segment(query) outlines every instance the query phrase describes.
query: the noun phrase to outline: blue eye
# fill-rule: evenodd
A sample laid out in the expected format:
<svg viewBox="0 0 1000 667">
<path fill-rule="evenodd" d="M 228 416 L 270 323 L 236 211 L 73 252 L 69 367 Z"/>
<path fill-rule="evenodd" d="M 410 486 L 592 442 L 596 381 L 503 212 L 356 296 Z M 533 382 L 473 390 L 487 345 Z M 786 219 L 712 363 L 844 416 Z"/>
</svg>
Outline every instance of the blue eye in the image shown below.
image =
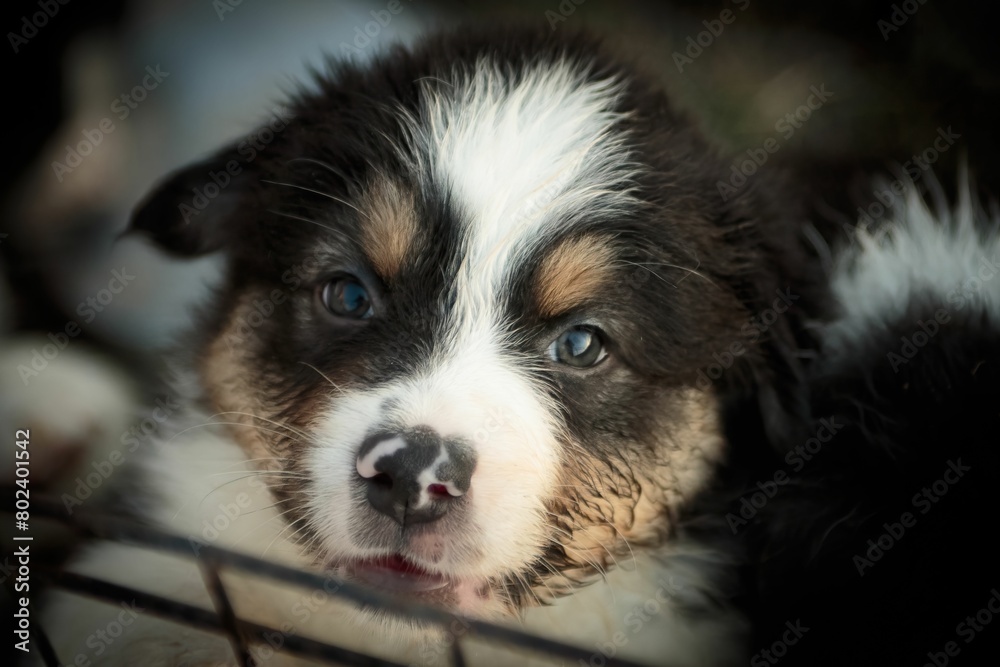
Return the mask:
<svg viewBox="0 0 1000 667">
<path fill-rule="evenodd" d="M 353 319 L 365 319 L 372 316 L 373 312 L 371 300 L 368 292 L 361 282 L 355 277 L 350 275 L 343 275 L 332 280 L 324 286 L 322 293 L 322 300 L 326 308 L 332 313 L 341 317 Z"/>
<path fill-rule="evenodd" d="M 596 365 L 607 356 L 599 331 L 595 327 L 585 326 L 577 326 L 567 330 L 551 343 L 548 350 L 548 354 L 553 361 L 580 368 Z"/>
</svg>

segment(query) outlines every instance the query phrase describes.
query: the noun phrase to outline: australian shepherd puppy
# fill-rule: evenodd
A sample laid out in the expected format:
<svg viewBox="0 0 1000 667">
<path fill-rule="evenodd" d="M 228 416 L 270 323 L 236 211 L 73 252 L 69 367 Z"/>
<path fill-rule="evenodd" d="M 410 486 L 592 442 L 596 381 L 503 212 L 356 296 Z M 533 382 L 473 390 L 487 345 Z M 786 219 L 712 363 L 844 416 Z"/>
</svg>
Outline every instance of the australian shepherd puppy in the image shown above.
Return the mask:
<svg viewBox="0 0 1000 667">
<path fill-rule="evenodd" d="M 335 64 L 253 134 L 252 153 L 235 144 L 167 179 L 137 210 L 132 226 L 175 255 L 224 252 L 228 268 L 182 358 L 190 382 L 175 382 L 183 406 L 133 467 L 130 511 L 193 541 L 190 559 L 113 545 L 89 548 L 71 568 L 208 607 L 210 603 L 194 557 L 205 542 L 314 570 L 456 613 L 450 632 L 341 602 L 332 591 L 298 591 L 229 571 L 225 576 L 238 616 L 406 664 L 443 665 L 466 617 L 490 619 L 593 649 L 592 666 L 618 655 L 653 665 L 860 664 L 876 650 L 943 652 L 956 623 L 991 596 L 985 579 L 964 607 L 948 607 L 940 637 L 923 632 L 912 599 L 944 603 L 934 573 L 961 553 L 971 568 L 947 576 L 969 577 L 985 555 L 973 548 L 984 527 L 940 533 L 960 505 L 923 517 L 908 499 L 937 476 L 970 493 L 997 468 L 978 442 L 996 441 L 996 338 L 1000 279 L 968 294 L 966 281 L 984 256 L 996 262 L 997 238 L 977 228 L 971 201 L 935 221 L 912 190 L 896 207 L 900 226 L 864 236 L 825 271 L 823 241 L 810 243 L 793 194 L 761 172 L 736 196 L 719 196 L 730 167 L 638 68 L 611 57 L 592 39 L 564 32 L 501 30 L 440 35 L 360 64 Z M 60 593 L 49 607 L 48 622 L 65 664 L 216 665 L 234 661 L 224 638 Z M 472 640 L 465 655 L 473 664 L 554 664 L 551 660 Z M 257 642 L 251 652 L 259 664 L 291 664 L 272 643 Z M 908 540 L 936 564 L 916 580 Z M 117 638 L 103 631 L 110 621 L 123 624 Z"/>
</svg>

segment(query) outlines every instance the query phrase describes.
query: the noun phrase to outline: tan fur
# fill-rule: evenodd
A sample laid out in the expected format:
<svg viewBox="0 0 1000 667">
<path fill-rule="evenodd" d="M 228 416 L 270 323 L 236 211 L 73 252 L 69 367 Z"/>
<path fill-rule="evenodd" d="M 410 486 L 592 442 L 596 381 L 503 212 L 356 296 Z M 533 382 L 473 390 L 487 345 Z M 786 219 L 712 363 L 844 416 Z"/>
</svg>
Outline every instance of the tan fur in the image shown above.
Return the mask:
<svg viewBox="0 0 1000 667">
<path fill-rule="evenodd" d="M 230 430 L 235 440 L 246 453 L 248 458 L 263 461 L 273 459 L 274 453 L 268 444 L 268 433 L 256 427 L 276 428 L 260 420 L 255 420 L 252 415 L 264 416 L 260 402 L 260 394 L 247 379 L 259 374 L 251 373 L 246 360 L 248 351 L 257 341 L 253 331 L 240 329 L 241 324 L 246 323 L 251 312 L 254 298 L 261 298 L 262 294 L 251 292 L 243 295 L 221 331 L 208 347 L 200 365 L 200 375 L 212 408 L 217 411 L 216 421 L 230 423 Z"/>
<path fill-rule="evenodd" d="M 580 465 L 579 461 L 563 467 L 562 493 L 559 502 L 563 507 L 563 530 L 568 530 L 572 535 L 560 533 L 556 537 L 565 548 L 567 556 L 580 566 L 548 581 L 534 593 L 544 600 L 553 591 L 573 588 L 572 581 L 590 579 L 599 571 L 613 568 L 634 557 L 632 548 L 663 545 L 671 526 L 671 520 L 686 501 L 703 488 L 710 478 L 713 467 L 722 456 L 725 444 L 719 423 L 717 401 L 714 394 L 688 388 L 669 400 L 680 410 L 664 410 L 685 414 L 686 422 L 665 424 L 662 432 L 669 435 L 661 442 L 658 460 L 652 465 L 637 458 L 610 464 L 594 461 L 589 465 Z M 581 449 L 570 448 L 570 456 L 579 457 Z"/>
<path fill-rule="evenodd" d="M 613 254 L 609 238 L 590 235 L 573 239 L 560 245 L 544 259 L 538 271 L 536 283 L 536 296 L 539 310 L 544 317 L 554 317 L 567 312 L 597 292 L 602 285 L 610 281 L 611 277 Z"/>
<path fill-rule="evenodd" d="M 717 398 L 714 394 L 694 389 L 686 389 L 681 399 L 682 411 L 687 420 L 683 429 L 674 429 L 668 449 L 664 456 L 663 464 L 654 471 L 653 487 L 664 493 L 664 501 L 674 509 L 702 490 L 712 475 L 715 467 L 722 458 L 725 447 Z M 636 525 L 645 525 L 644 517 L 636 517 Z M 664 425 L 665 431 L 672 426 Z"/>
<path fill-rule="evenodd" d="M 383 279 L 390 280 L 397 275 L 407 255 L 413 252 L 417 237 L 417 225 L 413 194 L 391 180 L 383 178 L 373 183 L 365 192 L 359 208 L 363 212 L 361 245 L 373 266 Z"/>
</svg>

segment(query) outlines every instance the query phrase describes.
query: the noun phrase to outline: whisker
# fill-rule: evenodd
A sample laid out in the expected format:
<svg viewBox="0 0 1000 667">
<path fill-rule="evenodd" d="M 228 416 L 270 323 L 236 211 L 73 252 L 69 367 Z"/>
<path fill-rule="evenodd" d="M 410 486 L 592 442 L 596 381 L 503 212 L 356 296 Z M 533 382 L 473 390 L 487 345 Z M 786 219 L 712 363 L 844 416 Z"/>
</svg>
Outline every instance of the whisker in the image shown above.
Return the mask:
<svg viewBox="0 0 1000 667">
<path fill-rule="evenodd" d="M 694 269 L 666 262 L 658 262 L 654 265 L 668 267 L 683 271 L 701 278 L 717 289 L 720 289 L 718 285 L 708 277 Z M 625 264 L 641 268 L 645 268 L 649 272 L 663 282 L 676 288 L 680 281 L 675 284 L 666 279 L 651 269 L 647 268 L 650 264 L 646 264 L 634 262 L 627 260 L 620 260 Z M 700 267 L 700 260 L 698 265 Z"/>
<path fill-rule="evenodd" d="M 608 569 L 590 557 L 584 552 L 574 547 L 570 546 L 550 537 L 549 541 L 563 549 L 572 551 L 572 555 L 578 557 L 584 562 L 592 566 L 606 582 L 607 580 Z M 553 525 L 554 529 L 560 531 L 568 537 L 572 538 L 572 533 L 566 531 Z M 614 558 L 613 554 L 603 545 L 601 545 L 613 560 L 616 566 L 618 565 Z"/>
<path fill-rule="evenodd" d="M 222 422 L 212 421 L 191 426 L 175 433 L 166 442 L 171 442 L 178 437 L 188 432 L 197 428 L 203 428 L 209 426 L 221 425 L 226 426 L 242 426 L 255 428 L 277 434 L 283 437 L 288 437 L 288 435 L 279 431 L 261 426 L 244 422 Z"/>
<path fill-rule="evenodd" d="M 630 544 L 628 540 L 614 524 L 610 522 L 604 522 L 608 525 L 616 532 L 621 540 L 625 545 L 628 548 L 631 559 L 634 564 L 636 562 L 635 555 Z M 616 566 L 618 566 L 617 561 L 612 554 L 612 558 L 615 562 Z"/>
<path fill-rule="evenodd" d="M 315 225 L 332 232 L 338 235 L 343 236 L 341 231 L 328 225 L 325 225 L 317 221 L 283 212 L 273 209 L 267 209 L 267 211 L 275 215 L 288 218 Z"/>
<path fill-rule="evenodd" d="M 345 200 L 330 194 L 317 190 L 296 184 L 272 181 L 261 179 L 261 182 L 275 185 L 288 187 L 306 191 L 328 198 L 352 209 L 367 219 L 371 219 L 366 213 L 356 206 Z"/>
<path fill-rule="evenodd" d="M 339 391 L 342 395 L 346 395 L 346 393 L 340 386 L 335 383 L 327 376 L 321 371 L 314 366 L 304 361 L 300 361 L 299 363 L 308 367 L 313 370 L 326 380 L 329 384 Z"/>
<path fill-rule="evenodd" d="M 305 509 L 305 504 L 302 503 L 289 507 L 285 510 L 277 513 L 273 516 L 263 521 L 259 524 L 251 529 L 232 544 L 235 546 L 256 533 L 260 530 L 274 521 L 282 518 L 291 512 L 298 511 Z M 290 498 L 280 501 L 269 507 L 270 508 L 285 502 L 290 502 Z"/>
<path fill-rule="evenodd" d="M 628 549 L 633 563 L 635 560 L 635 556 L 633 551 L 629 542 L 615 525 L 608 521 L 597 523 L 597 525 L 608 525 L 615 531 Z M 620 567 L 616 557 L 608 547 L 602 543 L 599 545 L 606 551 L 616 567 Z M 546 509 L 545 512 L 554 518 L 561 520 L 566 518 Z M 564 498 L 556 498 L 556 500 L 563 501 L 567 501 L 570 499 Z M 570 548 L 566 545 L 559 543 L 563 548 Z M 558 526 L 552 526 L 555 530 L 560 530 Z M 597 567 L 596 563 L 591 562 L 591 564 Z"/>
<path fill-rule="evenodd" d="M 247 412 L 233 411 L 223 411 L 212 415 L 213 418 L 217 416 L 228 415 L 236 415 L 247 416 L 252 418 L 261 420 L 279 427 L 285 428 L 306 440 L 310 439 L 309 435 L 288 425 L 269 418 Z"/>
<path fill-rule="evenodd" d="M 215 476 L 239 474 L 245 474 L 248 476 L 253 476 L 268 475 L 286 477 L 292 479 L 309 479 L 307 475 L 290 471 L 274 470 L 239 470 L 226 472 L 212 473 L 208 476 Z"/>
<path fill-rule="evenodd" d="M 303 162 L 315 164 L 326 169 L 332 173 L 345 180 L 347 180 L 342 172 L 331 165 L 322 161 L 313 158 L 301 157 L 293 158 L 287 161 L 286 164 L 291 164 L 295 162 Z"/>
</svg>

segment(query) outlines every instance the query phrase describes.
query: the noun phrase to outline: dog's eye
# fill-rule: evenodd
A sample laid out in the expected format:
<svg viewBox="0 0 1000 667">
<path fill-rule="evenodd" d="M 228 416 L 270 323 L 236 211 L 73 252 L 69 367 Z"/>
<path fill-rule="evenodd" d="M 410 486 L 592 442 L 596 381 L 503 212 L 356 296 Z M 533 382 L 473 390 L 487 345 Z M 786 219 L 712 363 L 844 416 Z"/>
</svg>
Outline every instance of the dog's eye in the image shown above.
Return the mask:
<svg viewBox="0 0 1000 667">
<path fill-rule="evenodd" d="M 332 280 L 323 287 L 322 294 L 323 305 L 334 314 L 341 317 L 353 319 L 365 319 L 371 317 L 373 310 L 371 301 L 368 291 L 356 277 L 349 275 L 342 275 Z"/>
<path fill-rule="evenodd" d="M 602 361 L 607 355 L 598 329 L 588 326 L 576 326 L 567 330 L 551 343 L 548 353 L 552 360 L 572 366 L 581 368 L 593 366 Z"/>
</svg>

